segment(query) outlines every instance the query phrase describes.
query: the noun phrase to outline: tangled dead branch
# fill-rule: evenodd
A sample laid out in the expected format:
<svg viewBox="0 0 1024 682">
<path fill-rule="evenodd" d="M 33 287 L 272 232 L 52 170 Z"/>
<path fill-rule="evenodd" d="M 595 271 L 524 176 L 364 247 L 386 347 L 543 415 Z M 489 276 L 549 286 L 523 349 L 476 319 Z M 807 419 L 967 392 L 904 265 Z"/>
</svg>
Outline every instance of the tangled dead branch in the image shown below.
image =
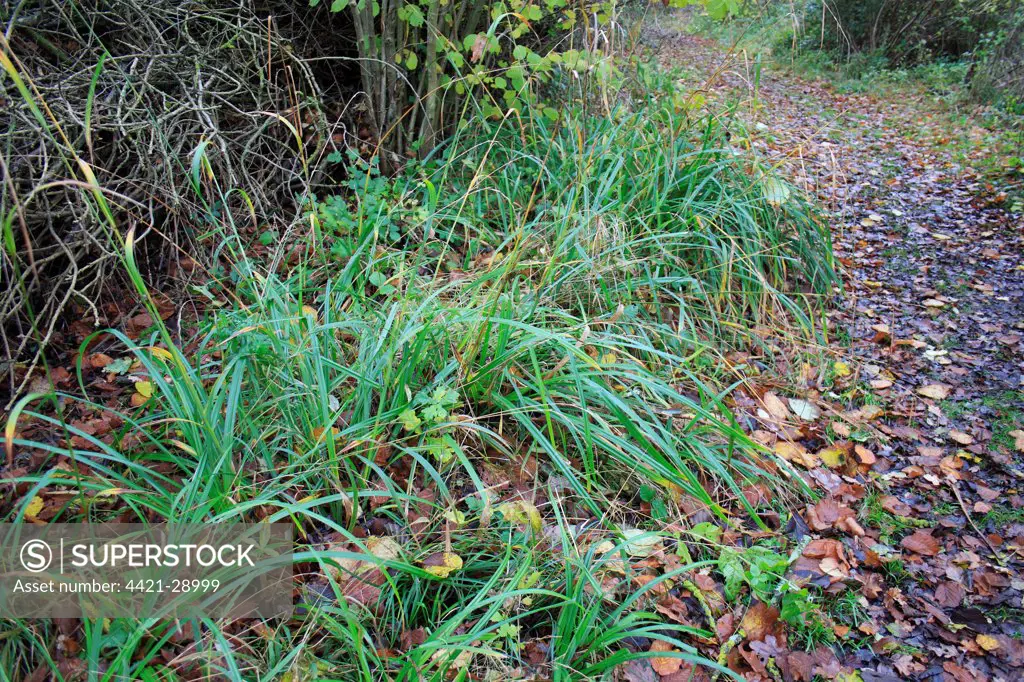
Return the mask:
<svg viewBox="0 0 1024 682">
<path fill-rule="evenodd" d="M 0 319 L 3 323 L 6 387 L 12 395 L 25 385 L 51 343 L 60 339 L 70 310 L 96 327 L 114 322 L 101 302 L 104 288 L 121 284 L 111 279 L 121 246 L 82 187 L 79 159 L 89 165 L 112 207 L 121 230 L 135 226 L 144 246 L 146 274 L 154 284 L 179 269 L 184 256 L 211 263 L 197 254 L 219 248 L 195 249 L 197 239 L 223 239 L 218 230 L 232 219 L 290 223 L 301 209 L 295 198 L 320 181 L 313 161 L 345 139 L 340 110 L 324 111 L 324 91 L 337 88 L 338 68 L 324 70 L 313 57 L 345 51 L 319 42 L 339 33 L 310 23 L 324 20 L 304 11 L 303 3 L 200 3 L 176 0 L 90 0 L 68 4 L 59 0 L 23 0 L 0 7 L 5 73 L 0 72 L 0 170 L 4 175 L 0 202 L 6 245 L 0 266 Z M 219 192 L 204 191 L 203 184 L 218 186 Z"/>
</svg>

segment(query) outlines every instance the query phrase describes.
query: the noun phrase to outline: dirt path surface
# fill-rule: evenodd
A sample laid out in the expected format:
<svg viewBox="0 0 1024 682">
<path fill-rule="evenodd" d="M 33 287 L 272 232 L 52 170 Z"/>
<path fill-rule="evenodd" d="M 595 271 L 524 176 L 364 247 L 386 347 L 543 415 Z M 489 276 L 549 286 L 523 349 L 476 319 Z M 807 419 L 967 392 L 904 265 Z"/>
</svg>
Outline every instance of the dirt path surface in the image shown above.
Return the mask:
<svg viewBox="0 0 1024 682">
<path fill-rule="evenodd" d="M 814 538 L 795 567 L 795 578 L 808 578 L 827 595 L 857 594 L 846 623 L 832 617 L 838 662 L 864 680 L 1015 680 L 1024 678 L 1022 607 L 1024 540 L 1024 468 L 1020 465 L 1024 441 L 1024 238 L 1021 215 L 1012 215 L 1005 194 L 985 181 L 970 165 L 988 154 L 982 128 L 961 129 L 948 139 L 950 122 L 910 96 L 851 95 L 765 67 L 760 69 L 716 42 L 686 33 L 684 20 L 661 18 L 648 29 L 647 43 L 665 66 L 681 68 L 687 85 L 708 84 L 703 94 L 718 107 L 731 102 L 748 133 L 733 142 L 755 147 L 826 208 L 846 285 L 831 321 L 830 361 L 809 369 L 806 359 L 792 358 L 793 375 L 779 396 L 799 396 L 822 410 L 826 426 L 761 427 L 754 435 L 802 468 L 824 498 L 801 515 Z M 751 679 L 803 679 L 782 649 L 774 673 L 766 656 L 750 656 L 733 667 Z M 825 679 L 845 676 L 821 654 L 811 670 Z M 790 627 L 788 649 L 800 649 Z M 841 521 L 852 511 L 857 527 Z"/>
</svg>

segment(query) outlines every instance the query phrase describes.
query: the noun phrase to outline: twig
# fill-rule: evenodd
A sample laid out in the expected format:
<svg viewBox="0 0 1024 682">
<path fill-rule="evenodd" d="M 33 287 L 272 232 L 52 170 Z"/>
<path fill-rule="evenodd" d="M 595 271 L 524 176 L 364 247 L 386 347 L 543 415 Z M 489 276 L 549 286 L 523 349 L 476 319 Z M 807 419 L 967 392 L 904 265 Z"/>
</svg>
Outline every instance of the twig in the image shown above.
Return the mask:
<svg viewBox="0 0 1024 682">
<path fill-rule="evenodd" d="M 966 505 L 956 485 L 955 479 L 947 476 L 946 480 L 954 494 L 969 524 L 985 543 L 993 554 L 1000 566 L 1006 566 L 1005 560 L 989 540 L 986 535 L 981 532 L 974 522 Z"/>
</svg>

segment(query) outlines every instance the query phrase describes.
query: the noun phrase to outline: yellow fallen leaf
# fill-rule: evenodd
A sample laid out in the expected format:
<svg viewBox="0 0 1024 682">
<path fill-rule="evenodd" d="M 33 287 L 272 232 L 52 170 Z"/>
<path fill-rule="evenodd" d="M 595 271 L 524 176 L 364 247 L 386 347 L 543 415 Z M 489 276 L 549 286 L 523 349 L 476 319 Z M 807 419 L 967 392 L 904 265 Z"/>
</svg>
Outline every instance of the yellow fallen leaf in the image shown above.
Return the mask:
<svg viewBox="0 0 1024 682">
<path fill-rule="evenodd" d="M 437 552 L 427 557 L 423 562 L 424 570 L 432 575 L 443 579 L 448 577 L 452 573 L 463 568 L 463 560 L 459 555 L 451 552 Z"/>
<path fill-rule="evenodd" d="M 863 682 L 863 678 L 859 670 L 851 670 L 847 672 L 841 671 L 833 678 L 833 682 Z"/>
<path fill-rule="evenodd" d="M 304 315 L 313 317 L 315 321 L 319 319 L 318 311 L 314 307 L 307 305 L 303 305 L 301 310 Z"/>
<path fill-rule="evenodd" d="M 136 392 L 145 398 L 150 398 L 153 393 L 153 384 L 149 381 L 139 381 L 135 383 L 135 388 Z"/>
<path fill-rule="evenodd" d="M 459 648 L 452 647 L 450 648 L 439 648 L 431 657 L 431 662 L 441 662 L 444 666 L 457 669 L 468 668 L 473 659 L 474 653 L 473 649 L 463 647 Z"/>
<path fill-rule="evenodd" d="M 321 439 L 325 432 L 325 427 L 315 427 L 312 432 L 313 438 L 318 441 Z M 340 435 L 340 428 L 332 426 L 331 431 L 332 435 L 336 437 Z"/>
<path fill-rule="evenodd" d="M 789 406 L 793 412 L 801 419 L 807 421 L 813 421 L 817 419 L 821 416 L 821 411 L 813 402 L 794 398 L 788 398 Z"/>
<path fill-rule="evenodd" d="M 846 450 L 842 447 L 833 445 L 820 450 L 817 455 L 825 465 L 831 468 L 838 468 L 842 466 L 846 463 Z"/>
<path fill-rule="evenodd" d="M 542 519 L 537 507 L 530 502 L 522 499 L 518 499 L 511 502 L 507 502 L 502 504 L 497 507 L 497 511 L 507 520 L 512 523 L 528 526 L 536 533 L 540 532 L 542 528 Z"/>
<path fill-rule="evenodd" d="M 43 509 L 45 504 L 43 498 L 39 496 L 34 496 L 26 507 L 25 512 L 25 517 L 32 519 L 35 519 Z"/>
<path fill-rule="evenodd" d="M 841 377 L 846 377 L 851 375 L 852 371 L 849 365 L 845 362 L 841 361 L 838 361 L 833 364 L 833 370 L 836 376 Z"/>
<path fill-rule="evenodd" d="M 661 547 L 661 539 L 657 534 L 640 529 L 634 528 L 622 529 L 622 534 L 626 541 L 624 548 L 628 555 L 641 558 L 648 557 Z"/>
<path fill-rule="evenodd" d="M 983 649 L 988 652 L 997 650 L 1000 646 L 999 642 L 994 636 L 983 634 L 979 634 L 976 638 L 977 644 Z"/>
<path fill-rule="evenodd" d="M 862 420 L 869 421 L 874 419 L 884 414 L 884 410 L 881 406 L 873 404 L 867 404 L 856 411 L 857 416 Z"/>
</svg>

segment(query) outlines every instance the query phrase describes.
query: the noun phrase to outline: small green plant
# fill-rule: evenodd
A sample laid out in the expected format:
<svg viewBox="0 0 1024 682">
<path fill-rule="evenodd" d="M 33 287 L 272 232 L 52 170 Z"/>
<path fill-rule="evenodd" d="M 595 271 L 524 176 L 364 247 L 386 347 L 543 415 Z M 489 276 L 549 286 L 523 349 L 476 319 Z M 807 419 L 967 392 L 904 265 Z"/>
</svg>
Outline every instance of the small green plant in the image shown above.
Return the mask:
<svg viewBox="0 0 1024 682">
<path fill-rule="evenodd" d="M 825 607 L 832 620 L 855 629 L 862 624 L 870 620 L 867 610 L 867 602 L 859 593 L 853 590 L 847 590 L 837 597 L 827 601 Z"/>
<path fill-rule="evenodd" d="M 1011 432 L 1015 430 L 1024 430 L 1024 391 L 1006 391 L 986 396 L 981 403 L 995 412 L 995 418 L 991 420 L 990 427 L 993 432 L 990 447 L 994 449 L 999 448 L 1012 453 L 1015 449 L 1015 439 Z"/>
<path fill-rule="evenodd" d="M 902 585 L 913 577 L 906 568 L 905 562 L 901 559 L 890 559 L 881 563 L 881 570 L 887 583 L 894 585 Z"/>
<path fill-rule="evenodd" d="M 748 586 L 754 597 L 765 602 L 770 601 L 789 565 L 788 557 L 765 547 L 755 545 L 741 552 L 728 548 L 723 549 L 718 559 L 717 566 L 725 581 L 725 597 L 730 600 L 736 599 L 744 585 Z"/>
<path fill-rule="evenodd" d="M 810 610 L 799 621 L 792 625 L 788 633 L 789 640 L 794 646 L 799 647 L 808 652 L 816 650 L 820 647 L 833 645 L 837 640 L 833 627 L 827 622 L 817 610 Z"/>
<path fill-rule="evenodd" d="M 439 386 L 431 390 L 420 391 L 412 402 L 412 407 L 405 408 L 397 417 L 404 431 L 421 436 L 418 445 L 441 465 L 447 465 L 455 456 L 457 445 L 453 438 L 451 427 L 446 428 L 445 424 L 450 420 L 452 411 L 460 405 L 458 393 L 450 387 Z"/>
<path fill-rule="evenodd" d="M 662 493 L 652 486 L 648 485 L 640 486 L 638 493 L 638 497 L 644 502 L 650 505 L 651 514 L 651 518 L 656 521 L 662 521 L 668 518 L 668 510 Z"/>
<path fill-rule="evenodd" d="M 790 642 L 808 651 L 813 651 L 819 647 L 833 644 L 836 639 L 834 631 L 823 615 L 820 607 L 808 588 L 792 589 L 783 594 L 781 601 L 780 618 L 790 626 L 788 634 Z"/>
<path fill-rule="evenodd" d="M 911 529 L 927 526 L 929 522 L 925 520 L 899 516 L 889 511 L 882 506 L 883 495 L 877 491 L 873 491 L 865 498 L 861 514 L 862 519 L 868 526 L 879 531 L 879 539 L 886 544 L 891 544 L 897 540 L 897 536 Z"/>
</svg>

